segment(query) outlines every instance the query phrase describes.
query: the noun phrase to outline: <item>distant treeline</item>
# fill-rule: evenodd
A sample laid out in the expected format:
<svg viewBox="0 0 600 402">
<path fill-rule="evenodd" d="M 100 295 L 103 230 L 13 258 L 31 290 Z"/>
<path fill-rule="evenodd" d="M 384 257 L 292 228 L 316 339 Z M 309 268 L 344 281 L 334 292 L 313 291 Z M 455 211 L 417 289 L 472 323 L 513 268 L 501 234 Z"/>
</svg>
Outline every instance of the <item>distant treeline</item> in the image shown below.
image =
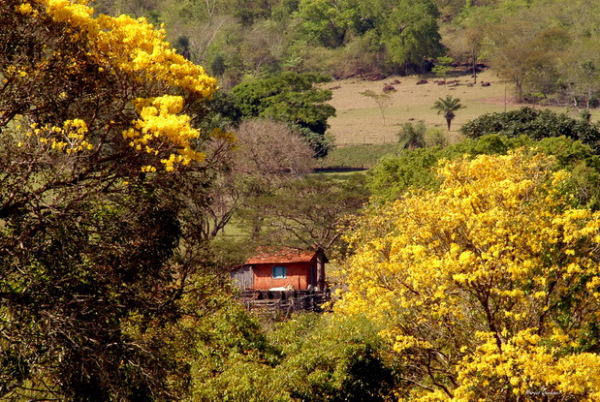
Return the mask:
<svg viewBox="0 0 600 402">
<path fill-rule="evenodd" d="M 379 0 L 168 0 L 159 2 L 154 0 L 97 0 L 97 11 L 112 14 L 126 13 L 138 17 L 143 16 L 157 25 L 164 23 L 171 42 L 183 53 L 218 77 L 223 88 L 229 88 L 251 77 L 265 77 L 285 71 L 322 73 L 337 79 L 350 77 L 377 78 L 393 74 L 423 73 L 432 70 L 440 57 L 451 56 L 455 65 L 477 74 L 477 64 L 485 62 L 515 86 L 517 97 L 535 100 L 551 98 L 555 101 L 572 104 L 576 109 L 594 107 L 598 104 L 600 53 L 599 31 L 595 28 L 600 25 L 600 4 L 592 0 L 585 0 L 567 3 L 559 0 L 397 0 L 392 2 Z"/>
</svg>

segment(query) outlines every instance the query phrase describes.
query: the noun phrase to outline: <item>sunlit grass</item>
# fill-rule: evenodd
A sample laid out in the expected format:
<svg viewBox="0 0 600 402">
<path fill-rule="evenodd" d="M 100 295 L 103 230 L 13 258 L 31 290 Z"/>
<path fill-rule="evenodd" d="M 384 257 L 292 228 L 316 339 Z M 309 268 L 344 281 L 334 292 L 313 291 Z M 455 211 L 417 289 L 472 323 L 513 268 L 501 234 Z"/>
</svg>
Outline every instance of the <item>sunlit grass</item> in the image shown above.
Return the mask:
<svg viewBox="0 0 600 402">
<path fill-rule="evenodd" d="M 338 147 L 332 150 L 326 158 L 317 162 L 317 169 L 325 169 L 338 170 L 337 174 L 351 174 L 353 169 L 367 169 L 373 167 L 382 156 L 388 154 L 398 152 L 398 146 L 396 142 L 388 142 L 385 144 L 378 144 L 366 145 L 358 144 Z M 344 172 L 347 168 L 348 171 Z"/>
<path fill-rule="evenodd" d="M 513 96 L 514 90 L 512 84 L 506 82 L 497 76 L 496 72 L 489 70 L 478 75 L 478 84 L 470 86 L 472 79 L 469 75 L 465 75 L 449 78 L 448 82 L 459 81 L 445 86 L 434 83 L 435 77 L 426 77 L 428 84 L 417 85 L 417 81 L 423 77 L 414 76 L 406 77 L 393 77 L 380 81 L 364 81 L 356 79 L 342 80 L 335 83 L 339 88 L 333 90 L 333 98 L 330 103 L 337 109 L 337 116 L 329 119 L 330 131 L 338 146 L 362 144 L 387 144 L 396 142 L 396 136 L 402 124 L 423 120 L 427 127 L 446 128 L 445 119 L 432 108 L 436 99 L 449 95 L 459 98 L 466 108 L 458 110 L 452 125 L 452 129 L 448 134 L 450 141 L 455 142 L 461 139 L 459 129 L 465 123 L 483 114 L 517 109 L 528 105 L 515 103 Z M 385 126 L 381 111 L 374 100 L 359 93 L 369 90 L 381 94 L 385 84 L 392 84 L 397 91 L 390 93 L 391 104 L 384 109 L 385 117 Z M 548 107 L 553 111 L 561 113 L 568 112 L 567 107 Z M 593 112 L 592 121 L 600 116 L 599 111 Z M 489 82 L 490 86 L 482 87 L 480 82 Z M 401 84 L 393 84 L 397 79 Z"/>
</svg>

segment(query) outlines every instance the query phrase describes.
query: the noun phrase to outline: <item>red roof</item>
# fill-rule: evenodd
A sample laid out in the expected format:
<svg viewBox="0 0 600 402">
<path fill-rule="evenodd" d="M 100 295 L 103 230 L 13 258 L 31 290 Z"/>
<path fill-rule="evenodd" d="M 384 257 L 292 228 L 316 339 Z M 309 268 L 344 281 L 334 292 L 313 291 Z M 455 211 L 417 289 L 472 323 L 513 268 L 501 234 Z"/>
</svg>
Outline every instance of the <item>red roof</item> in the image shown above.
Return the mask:
<svg viewBox="0 0 600 402">
<path fill-rule="evenodd" d="M 259 248 L 256 253 L 245 262 L 245 265 L 266 264 L 290 263 L 309 262 L 317 255 L 317 251 L 311 250 L 303 250 L 287 247 L 283 248 Z"/>
</svg>

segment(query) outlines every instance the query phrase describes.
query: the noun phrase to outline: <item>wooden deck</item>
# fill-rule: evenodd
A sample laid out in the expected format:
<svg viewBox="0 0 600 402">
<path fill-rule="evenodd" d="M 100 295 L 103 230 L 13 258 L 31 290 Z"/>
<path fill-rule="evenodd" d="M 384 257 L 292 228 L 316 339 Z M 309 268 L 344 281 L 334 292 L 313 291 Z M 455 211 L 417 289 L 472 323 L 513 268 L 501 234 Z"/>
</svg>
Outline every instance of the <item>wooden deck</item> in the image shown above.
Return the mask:
<svg viewBox="0 0 600 402">
<path fill-rule="evenodd" d="M 301 290 L 279 291 L 259 291 L 247 290 L 241 292 L 240 299 L 244 304 L 248 310 L 258 313 L 283 314 L 287 315 L 294 312 L 301 311 L 325 312 L 324 304 L 331 299 L 331 294 L 329 290 L 323 291 L 305 291 Z"/>
</svg>

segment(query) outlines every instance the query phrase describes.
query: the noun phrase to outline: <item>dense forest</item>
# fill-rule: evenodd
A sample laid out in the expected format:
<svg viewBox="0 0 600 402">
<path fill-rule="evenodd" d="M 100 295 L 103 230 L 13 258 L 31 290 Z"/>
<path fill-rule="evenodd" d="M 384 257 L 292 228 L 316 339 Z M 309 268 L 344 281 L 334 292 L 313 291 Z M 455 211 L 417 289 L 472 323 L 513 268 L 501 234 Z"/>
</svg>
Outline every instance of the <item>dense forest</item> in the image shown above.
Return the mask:
<svg viewBox="0 0 600 402">
<path fill-rule="evenodd" d="M 124 1 L 0 0 L 0 401 L 384 401 L 395 400 L 446 401 L 597 400 L 600 391 L 600 127 L 589 118 L 598 98 L 600 5 L 590 0 L 386 1 L 338 0 L 223 1 L 213 0 Z M 351 175 L 315 174 L 312 162 L 326 158 L 336 145 L 326 130 L 335 112 L 324 82 L 349 77 L 371 80 L 392 75 L 420 74 L 445 78 L 450 72 L 469 76 L 475 82 L 481 68 L 490 68 L 513 84 L 518 99 L 570 105 L 579 113 L 569 115 L 531 108 L 481 115 L 461 127 L 461 141 L 450 143 L 438 129 L 434 136 L 419 122 L 402 125 L 394 149 L 367 172 Z M 241 304 L 228 272 L 264 244 L 326 251 L 332 268 L 327 277 L 335 290 L 325 313 L 253 314 Z M 448 95 L 432 105 L 450 126 L 461 100 Z"/>
<path fill-rule="evenodd" d="M 212 0 L 126 1 L 99 0 L 97 9 L 110 14 L 125 13 L 136 17 L 143 16 L 156 25 L 165 23 L 169 41 L 217 78 L 223 88 L 229 88 L 251 77 L 264 78 L 282 72 L 317 72 L 337 79 L 355 76 L 369 78 L 428 71 L 443 57 L 452 57 L 452 62 L 475 70 L 480 63 L 492 65 L 497 72 L 513 82 L 519 97 L 555 94 L 582 107 L 596 104 L 600 49 L 598 44 L 599 4 L 590 0 L 566 2 L 557 0 L 423 0 L 373 1 L 351 0 L 332 1 L 318 0 L 263 0 L 251 1 Z"/>
</svg>

